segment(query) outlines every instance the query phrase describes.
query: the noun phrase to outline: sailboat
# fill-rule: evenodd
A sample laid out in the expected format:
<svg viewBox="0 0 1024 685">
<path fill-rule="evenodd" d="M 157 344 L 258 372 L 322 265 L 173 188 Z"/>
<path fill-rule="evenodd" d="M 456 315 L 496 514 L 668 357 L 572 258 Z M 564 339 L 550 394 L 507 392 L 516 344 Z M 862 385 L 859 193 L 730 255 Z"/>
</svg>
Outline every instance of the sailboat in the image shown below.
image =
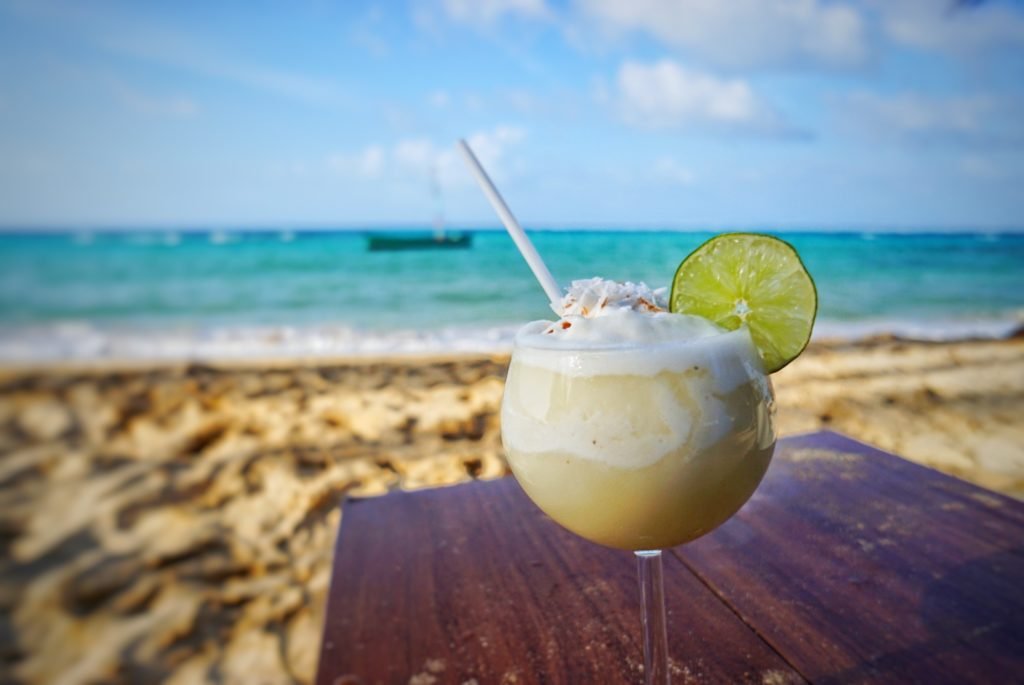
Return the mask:
<svg viewBox="0 0 1024 685">
<path fill-rule="evenodd" d="M 430 175 L 431 183 L 431 191 L 435 206 L 432 233 L 422 232 L 371 233 L 367 235 L 369 251 L 388 251 L 459 248 L 464 249 L 471 247 L 473 234 L 467 232 L 451 233 L 445 231 L 443 205 L 436 169 L 436 166 L 432 166 Z"/>
</svg>

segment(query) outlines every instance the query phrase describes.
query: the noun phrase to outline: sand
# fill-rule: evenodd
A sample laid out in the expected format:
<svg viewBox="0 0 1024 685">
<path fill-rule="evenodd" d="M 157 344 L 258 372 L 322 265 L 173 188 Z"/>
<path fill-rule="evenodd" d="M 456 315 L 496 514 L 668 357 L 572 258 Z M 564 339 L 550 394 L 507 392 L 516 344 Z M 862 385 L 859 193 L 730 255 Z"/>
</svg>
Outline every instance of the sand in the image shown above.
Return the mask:
<svg viewBox="0 0 1024 685">
<path fill-rule="evenodd" d="M 446 359 L 178 365 L 3 371 L 0 379 L 0 680 L 30 683 L 143 682 L 308 683 L 314 678 L 334 538 L 342 515 L 336 504 L 347 496 L 373 496 L 393 489 L 430 487 L 507 474 L 499 438 L 498 410 L 507 358 Z M 1021 497 L 1024 491 L 1024 342 L 1019 340 L 930 344 L 884 340 L 855 344 L 817 344 L 774 378 L 781 435 L 829 427 L 967 480 Z"/>
</svg>

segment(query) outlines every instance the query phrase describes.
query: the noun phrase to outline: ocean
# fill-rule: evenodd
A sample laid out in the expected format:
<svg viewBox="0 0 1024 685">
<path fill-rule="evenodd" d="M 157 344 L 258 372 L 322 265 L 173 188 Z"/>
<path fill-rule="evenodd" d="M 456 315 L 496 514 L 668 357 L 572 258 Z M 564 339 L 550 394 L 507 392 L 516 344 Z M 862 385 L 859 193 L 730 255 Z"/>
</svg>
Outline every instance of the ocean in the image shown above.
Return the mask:
<svg viewBox="0 0 1024 685">
<path fill-rule="evenodd" d="M 110 358 L 201 358 L 226 356 L 357 355 L 459 351 L 490 352 L 509 348 L 514 330 L 525 321 L 551 317 L 543 293 L 504 231 L 477 231 L 470 249 L 369 252 L 365 234 L 354 231 L 181 232 L 142 230 L 117 232 L 0 233 L 0 360 L 9 362 Z M 820 291 L 816 338 L 857 338 L 884 333 L 922 339 L 1004 336 L 1024 324 L 1024 233 L 928 234 L 776 232 L 797 247 Z M 713 233 L 615 230 L 565 231 L 531 231 L 535 245 L 560 283 L 595 276 L 667 286 L 680 260 Z"/>
</svg>

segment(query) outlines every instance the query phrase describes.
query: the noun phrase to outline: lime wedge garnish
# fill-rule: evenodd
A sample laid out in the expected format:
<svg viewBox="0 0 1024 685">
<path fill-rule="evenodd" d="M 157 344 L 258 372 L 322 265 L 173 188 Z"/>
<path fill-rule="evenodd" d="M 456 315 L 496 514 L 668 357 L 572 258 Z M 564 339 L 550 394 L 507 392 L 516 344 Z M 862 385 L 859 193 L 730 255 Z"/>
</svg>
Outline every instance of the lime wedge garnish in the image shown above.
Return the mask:
<svg viewBox="0 0 1024 685">
<path fill-rule="evenodd" d="M 673 280 L 669 305 L 672 312 L 702 316 L 731 331 L 746 324 L 768 374 L 778 371 L 796 358 L 809 342 L 817 308 L 817 295 L 814 283 L 794 248 L 786 242 L 768 235 L 745 233 L 726 233 L 712 238 L 696 249 L 680 264 Z"/>
</svg>

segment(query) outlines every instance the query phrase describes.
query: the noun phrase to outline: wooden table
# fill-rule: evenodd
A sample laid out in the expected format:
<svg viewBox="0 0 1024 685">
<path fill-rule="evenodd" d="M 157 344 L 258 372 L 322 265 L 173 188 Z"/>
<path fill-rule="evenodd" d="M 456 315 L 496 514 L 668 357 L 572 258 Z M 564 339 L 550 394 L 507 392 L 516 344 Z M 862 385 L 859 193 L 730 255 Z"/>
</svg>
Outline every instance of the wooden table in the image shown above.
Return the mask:
<svg viewBox="0 0 1024 685">
<path fill-rule="evenodd" d="M 673 678 L 675 683 L 1024 683 L 1024 505 L 828 431 L 781 440 L 765 482 L 741 512 L 714 533 L 665 555 L 665 578 Z M 590 544 L 555 525 L 528 500 L 513 478 L 346 502 L 336 550 L 318 677 L 320 685 L 395 683 L 627 683 L 642 679 L 638 592 L 632 555 Z"/>
</svg>

